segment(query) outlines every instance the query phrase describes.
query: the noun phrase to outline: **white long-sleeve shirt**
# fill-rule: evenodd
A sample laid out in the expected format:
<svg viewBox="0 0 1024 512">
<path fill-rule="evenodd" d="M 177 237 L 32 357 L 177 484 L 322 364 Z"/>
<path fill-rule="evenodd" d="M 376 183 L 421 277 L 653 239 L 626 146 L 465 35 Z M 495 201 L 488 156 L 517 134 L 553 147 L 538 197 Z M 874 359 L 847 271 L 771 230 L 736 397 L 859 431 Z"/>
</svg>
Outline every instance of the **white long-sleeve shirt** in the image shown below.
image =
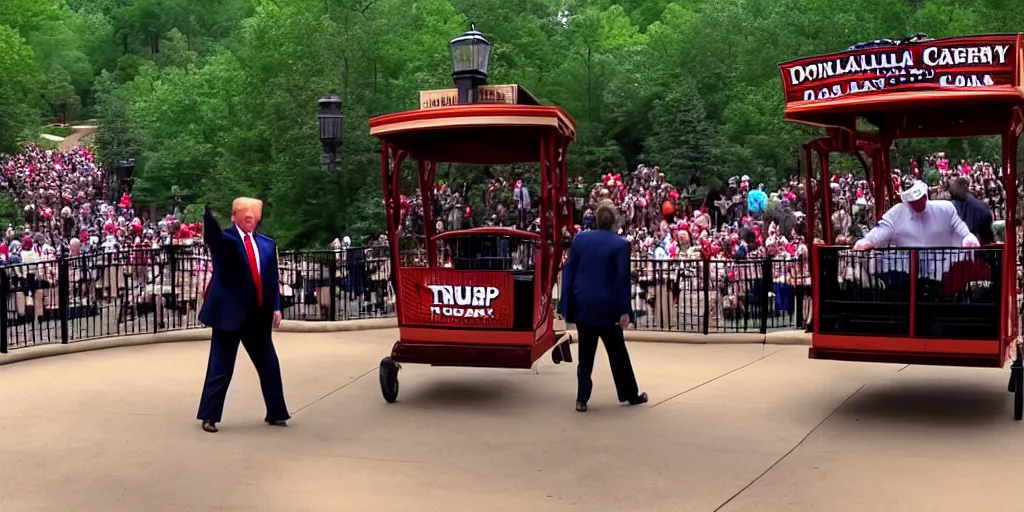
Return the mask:
<svg viewBox="0 0 1024 512">
<path fill-rule="evenodd" d="M 883 248 L 888 246 L 914 248 L 961 248 L 966 237 L 973 237 L 965 223 L 960 219 L 955 207 L 951 202 L 942 200 L 928 200 L 924 212 L 918 213 L 905 203 L 899 203 L 888 210 L 876 226 L 863 238 L 877 248 Z"/>
<path fill-rule="evenodd" d="M 954 205 L 950 201 L 938 200 L 929 200 L 923 212 L 918 213 L 905 203 L 895 205 L 887 211 L 877 225 L 863 239 L 875 248 L 900 247 L 920 249 L 935 248 L 961 248 L 968 237 L 977 245 L 977 240 L 959 216 Z M 939 279 L 951 264 L 964 258 L 964 254 L 958 252 L 942 251 L 922 251 L 919 256 L 920 260 L 919 275 Z M 908 271 L 909 267 L 908 254 L 897 253 L 888 253 L 881 257 L 881 271 Z"/>
</svg>

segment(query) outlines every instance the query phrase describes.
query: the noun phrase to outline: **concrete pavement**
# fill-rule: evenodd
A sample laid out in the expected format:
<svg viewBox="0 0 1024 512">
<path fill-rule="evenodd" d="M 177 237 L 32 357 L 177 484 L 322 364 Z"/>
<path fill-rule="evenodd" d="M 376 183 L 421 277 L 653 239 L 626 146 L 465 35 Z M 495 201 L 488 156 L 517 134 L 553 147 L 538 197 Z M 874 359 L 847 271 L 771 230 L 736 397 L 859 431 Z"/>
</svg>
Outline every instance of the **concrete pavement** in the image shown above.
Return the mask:
<svg viewBox="0 0 1024 512">
<path fill-rule="evenodd" d="M 1000 483 L 1024 464 L 1012 449 L 1024 425 L 1012 421 L 1006 371 L 808 361 L 805 346 L 629 344 L 640 385 L 652 398 L 644 407 L 617 405 L 603 351 L 599 351 L 594 397 L 586 414 L 573 411 L 575 365 L 552 365 L 548 358 L 534 371 L 442 368 L 407 365 L 400 375 L 400 402 L 388 405 L 380 396 L 376 367 L 395 339 L 396 330 L 356 332 L 276 335 L 288 402 L 294 417 L 288 429 L 265 427 L 257 377 L 244 355 L 240 357 L 220 434 L 204 434 L 194 418 L 206 363 L 207 343 L 169 343 L 79 353 L 0 367 L 0 469 L 0 511 L 147 511 L 222 510 L 313 511 L 710 511 L 1014 510 L 1015 486 Z"/>
</svg>

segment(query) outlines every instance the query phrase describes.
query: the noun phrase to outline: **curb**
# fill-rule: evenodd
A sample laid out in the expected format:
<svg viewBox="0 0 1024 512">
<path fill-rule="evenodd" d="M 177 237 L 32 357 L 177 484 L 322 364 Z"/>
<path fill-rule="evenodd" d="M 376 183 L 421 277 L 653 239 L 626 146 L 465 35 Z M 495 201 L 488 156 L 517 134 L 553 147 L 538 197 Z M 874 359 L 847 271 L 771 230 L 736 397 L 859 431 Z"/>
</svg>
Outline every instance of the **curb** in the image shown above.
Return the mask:
<svg viewBox="0 0 1024 512">
<path fill-rule="evenodd" d="M 207 328 L 197 328 L 186 330 L 119 336 L 87 340 L 66 344 L 49 344 L 13 349 L 6 355 L 0 355 L 0 366 L 37 359 L 105 349 L 166 343 L 205 341 L 210 339 L 213 330 Z M 810 335 L 800 330 L 772 332 L 765 335 L 745 333 L 714 333 L 707 335 L 690 333 L 626 330 L 625 341 L 657 343 L 698 344 L 739 344 L 810 345 Z M 297 333 L 320 333 L 361 331 L 397 328 L 397 319 L 392 318 L 326 322 L 284 321 L 276 332 Z M 578 339 L 577 331 L 570 329 L 573 339 Z"/>
<path fill-rule="evenodd" d="M 375 330 L 397 328 L 397 318 L 392 317 L 390 318 L 379 318 L 343 321 L 306 321 L 282 320 L 280 327 L 276 332 L 303 333 L 318 333 Z"/>
<path fill-rule="evenodd" d="M 65 344 L 49 344 L 20 348 L 12 350 L 6 355 L 0 355 L 0 366 L 37 359 L 105 349 L 166 343 L 202 341 L 211 339 L 212 330 L 208 328 L 195 328 L 186 330 L 101 338 Z"/>
<path fill-rule="evenodd" d="M 692 333 L 644 331 L 627 330 L 625 334 L 625 341 L 661 343 L 704 344 L 762 344 L 785 345 L 799 345 L 810 346 L 811 342 L 810 334 L 801 331 L 787 331 L 771 332 L 766 334 L 754 333 L 711 333 L 707 335 Z"/>
<path fill-rule="evenodd" d="M 0 355 L 0 366 L 42 358 L 107 349 L 165 343 L 209 341 L 213 331 L 209 328 L 195 328 L 183 330 L 109 337 L 86 340 L 64 344 L 56 343 L 11 349 L 7 355 Z M 276 332 L 299 333 L 319 333 L 376 330 L 397 327 L 397 320 L 392 318 L 328 322 L 284 321 Z"/>
<path fill-rule="evenodd" d="M 624 337 L 626 341 L 637 342 L 689 344 L 762 344 L 811 346 L 811 335 L 800 329 L 770 332 L 766 334 L 752 333 L 738 333 L 721 332 L 705 334 L 665 331 L 653 331 L 629 329 L 624 331 Z M 554 327 L 556 331 L 565 329 L 565 323 L 560 319 L 556 318 Z M 578 332 L 573 328 L 569 330 L 574 340 L 578 340 Z"/>
</svg>

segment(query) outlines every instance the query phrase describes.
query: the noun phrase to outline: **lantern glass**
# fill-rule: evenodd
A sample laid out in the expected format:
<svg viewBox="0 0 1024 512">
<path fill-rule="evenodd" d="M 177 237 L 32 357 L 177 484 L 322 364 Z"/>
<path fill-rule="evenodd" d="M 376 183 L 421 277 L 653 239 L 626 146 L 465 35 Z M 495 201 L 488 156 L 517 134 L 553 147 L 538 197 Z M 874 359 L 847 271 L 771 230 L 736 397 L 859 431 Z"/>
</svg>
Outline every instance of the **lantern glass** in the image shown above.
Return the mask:
<svg viewBox="0 0 1024 512">
<path fill-rule="evenodd" d="M 322 116 L 319 120 L 319 130 L 320 138 L 323 143 L 337 143 L 341 137 L 342 120 L 340 116 Z"/>
<path fill-rule="evenodd" d="M 343 115 L 341 100 L 336 94 L 319 99 L 319 103 L 320 111 L 318 116 L 319 128 L 319 136 L 322 143 L 326 146 L 335 146 L 340 145 L 342 134 Z"/>
<path fill-rule="evenodd" d="M 468 31 L 451 42 L 451 51 L 453 72 L 458 73 L 476 72 L 487 76 L 489 60 L 490 44 L 484 36 L 475 30 L 475 25 Z"/>
</svg>

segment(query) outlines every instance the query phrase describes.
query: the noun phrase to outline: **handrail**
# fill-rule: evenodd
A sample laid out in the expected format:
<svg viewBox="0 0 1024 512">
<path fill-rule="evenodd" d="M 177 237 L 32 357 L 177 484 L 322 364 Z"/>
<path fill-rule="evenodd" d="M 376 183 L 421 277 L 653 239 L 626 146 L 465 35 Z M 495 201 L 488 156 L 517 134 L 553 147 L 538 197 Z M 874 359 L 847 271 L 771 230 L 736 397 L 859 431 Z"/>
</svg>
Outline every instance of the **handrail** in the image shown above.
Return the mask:
<svg viewBox="0 0 1024 512">
<path fill-rule="evenodd" d="M 462 236 L 507 236 L 519 238 L 527 238 L 535 240 L 541 240 L 540 234 L 509 227 L 481 227 L 461 230 L 449 231 L 435 235 L 431 240 L 435 241 Z"/>
</svg>

